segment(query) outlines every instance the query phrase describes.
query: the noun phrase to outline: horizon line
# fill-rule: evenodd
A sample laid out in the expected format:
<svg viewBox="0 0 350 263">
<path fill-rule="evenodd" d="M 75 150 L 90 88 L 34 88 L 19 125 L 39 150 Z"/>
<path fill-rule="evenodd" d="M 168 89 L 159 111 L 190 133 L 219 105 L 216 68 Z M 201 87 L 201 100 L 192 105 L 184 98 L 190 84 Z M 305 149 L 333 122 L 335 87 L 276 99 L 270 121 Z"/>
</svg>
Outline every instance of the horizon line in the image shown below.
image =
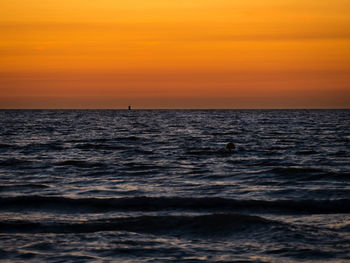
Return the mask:
<svg viewBox="0 0 350 263">
<path fill-rule="evenodd" d="M 0 108 L 1 111 L 8 110 L 122 110 L 129 111 L 146 110 L 350 110 L 350 108 L 131 108 L 131 110 L 127 108 Z"/>
</svg>

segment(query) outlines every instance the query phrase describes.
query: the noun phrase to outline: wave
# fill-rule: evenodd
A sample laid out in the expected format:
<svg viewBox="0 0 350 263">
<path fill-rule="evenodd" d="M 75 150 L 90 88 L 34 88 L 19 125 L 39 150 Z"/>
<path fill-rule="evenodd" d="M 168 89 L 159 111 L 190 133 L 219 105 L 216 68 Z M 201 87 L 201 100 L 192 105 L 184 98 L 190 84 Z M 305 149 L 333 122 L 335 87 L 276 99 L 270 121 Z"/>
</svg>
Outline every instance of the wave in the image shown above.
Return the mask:
<svg viewBox="0 0 350 263">
<path fill-rule="evenodd" d="M 0 210 L 23 209 L 28 209 L 63 210 L 69 212 L 84 212 L 88 213 L 119 210 L 142 211 L 179 210 L 208 211 L 244 211 L 268 213 L 314 214 L 350 213 L 350 199 L 320 200 L 309 199 L 299 200 L 288 200 L 288 199 L 269 201 L 259 200 L 240 200 L 215 197 L 200 197 L 196 198 L 176 197 L 147 197 L 143 196 L 139 197 L 121 198 L 73 198 L 53 196 L 18 196 L 14 197 L 0 197 Z"/>
<path fill-rule="evenodd" d="M 301 151 L 297 151 L 296 154 L 299 155 L 311 155 L 318 154 L 318 152 L 314 150 L 299 150 Z"/>
<path fill-rule="evenodd" d="M 21 184 L 5 185 L 1 184 L 0 186 L 0 190 L 3 191 L 10 191 L 22 189 L 42 189 L 49 188 L 50 186 L 43 184 L 27 183 L 29 184 Z"/>
<path fill-rule="evenodd" d="M 11 144 L 8 144 L 0 143 L 0 149 L 4 150 L 5 149 L 10 149 L 15 148 L 15 146 Z"/>
<path fill-rule="evenodd" d="M 213 156 L 224 157 L 229 156 L 237 152 L 237 150 L 229 151 L 224 148 L 220 148 L 216 149 L 207 147 L 201 147 L 203 148 L 190 149 L 186 149 L 185 152 L 186 155 L 195 156 L 203 156 L 201 157 L 209 156 L 207 157 Z"/>
<path fill-rule="evenodd" d="M 32 162 L 28 160 L 12 158 L 8 158 L 10 159 L 1 160 L 0 163 L 0 167 L 8 167 L 12 168 L 13 167 L 25 165 L 29 165 L 33 163 Z"/>
<path fill-rule="evenodd" d="M 75 139 L 67 140 L 67 142 L 74 143 L 103 143 L 119 141 L 125 141 L 123 140 L 131 141 L 140 140 L 141 138 L 137 136 L 133 135 L 125 135 L 127 136 L 122 136 L 110 138 L 102 138 L 84 139 Z"/>
<path fill-rule="evenodd" d="M 277 167 L 272 169 L 269 171 L 276 174 L 289 175 L 307 174 L 314 173 L 319 173 L 324 171 L 320 169 L 309 168 L 295 167 Z"/>
<path fill-rule="evenodd" d="M 128 149 L 128 147 L 120 145 L 106 144 L 99 144 L 89 143 L 85 143 L 83 144 L 79 144 L 74 147 L 77 148 L 81 150 L 87 151 L 104 150 L 123 150 Z"/>
<path fill-rule="evenodd" d="M 104 163 L 100 162 L 91 162 L 75 160 L 65 160 L 67 161 L 63 161 L 55 164 L 58 166 L 74 166 L 82 168 L 102 167 L 106 166 L 105 165 Z"/>
<path fill-rule="evenodd" d="M 219 236 L 225 236 L 244 231 L 256 230 L 259 228 L 267 228 L 283 225 L 277 221 L 269 220 L 261 217 L 241 214 L 208 214 L 210 215 L 189 216 L 185 215 L 171 216 L 145 216 L 129 217 L 113 218 L 100 220 L 96 220 L 84 222 L 39 222 L 24 220 L 10 220 L 0 221 L 0 233 L 87 233 L 103 231 L 124 231 L 139 232 L 157 234 L 189 234 Z"/>
<path fill-rule="evenodd" d="M 54 142 L 50 143 L 33 143 L 24 145 L 10 144 L 1 144 L 0 142 L 0 149 L 3 150 L 17 150 L 23 153 L 35 153 L 43 151 L 57 151 L 64 150 L 65 148 L 61 142 Z"/>
<path fill-rule="evenodd" d="M 37 143 L 29 144 L 21 148 L 31 151 L 35 152 L 36 151 L 53 150 L 53 151 L 60 150 L 64 150 L 65 148 L 62 142 L 58 141 L 54 142 L 44 143 Z"/>
<path fill-rule="evenodd" d="M 295 179 L 298 178 L 299 181 L 300 179 L 307 180 L 326 180 L 330 179 L 330 180 L 334 179 L 343 180 L 350 180 L 350 173 L 348 172 L 344 172 L 326 171 L 322 169 L 313 168 L 293 167 L 277 167 L 266 171 L 277 175 L 288 177 L 291 177 Z"/>
</svg>

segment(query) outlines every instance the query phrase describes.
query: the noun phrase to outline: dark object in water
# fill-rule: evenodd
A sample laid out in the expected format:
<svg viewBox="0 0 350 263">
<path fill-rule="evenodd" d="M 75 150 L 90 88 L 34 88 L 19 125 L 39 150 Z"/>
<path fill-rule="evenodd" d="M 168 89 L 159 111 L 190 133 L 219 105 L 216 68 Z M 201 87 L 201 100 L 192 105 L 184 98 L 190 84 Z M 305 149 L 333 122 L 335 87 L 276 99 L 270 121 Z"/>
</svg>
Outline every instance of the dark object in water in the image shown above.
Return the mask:
<svg viewBox="0 0 350 263">
<path fill-rule="evenodd" d="M 129 105 L 128 108 L 128 110 L 131 110 L 131 105 Z"/>
<path fill-rule="evenodd" d="M 230 151 L 235 149 L 235 145 L 231 142 L 229 143 L 227 143 L 226 148 L 227 150 L 231 150 Z"/>
</svg>

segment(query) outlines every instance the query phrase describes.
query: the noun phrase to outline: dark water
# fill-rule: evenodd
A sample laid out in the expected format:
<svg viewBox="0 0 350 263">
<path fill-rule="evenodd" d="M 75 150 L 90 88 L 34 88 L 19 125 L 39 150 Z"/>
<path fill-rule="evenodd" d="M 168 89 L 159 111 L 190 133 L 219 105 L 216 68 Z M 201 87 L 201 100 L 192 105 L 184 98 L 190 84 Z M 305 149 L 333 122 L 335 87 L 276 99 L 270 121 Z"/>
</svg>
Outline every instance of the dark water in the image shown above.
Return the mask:
<svg viewBox="0 0 350 263">
<path fill-rule="evenodd" d="M 234 110 L 186 111 L 177 110 L 165 111 L 31 111 L 0 111 L 0 261 L 17 262 L 216 262 L 295 262 L 309 261 L 350 262 L 350 110 L 335 110 L 239 111 Z M 227 142 L 234 142 L 237 148 L 231 153 L 224 148 Z"/>
</svg>

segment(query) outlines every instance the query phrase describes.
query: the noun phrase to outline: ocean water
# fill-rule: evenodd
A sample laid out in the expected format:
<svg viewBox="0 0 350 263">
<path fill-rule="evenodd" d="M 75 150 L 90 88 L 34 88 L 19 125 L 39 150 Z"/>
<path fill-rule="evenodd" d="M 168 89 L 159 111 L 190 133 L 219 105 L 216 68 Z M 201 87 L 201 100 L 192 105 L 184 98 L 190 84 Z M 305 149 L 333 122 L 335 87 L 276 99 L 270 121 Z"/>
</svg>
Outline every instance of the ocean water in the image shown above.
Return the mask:
<svg viewBox="0 0 350 263">
<path fill-rule="evenodd" d="M 0 262 L 6 262 L 350 262 L 350 110 L 88 110 L 1 110 L 0 115 Z M 233 142 L 236 147 L 232 152 L 225 149 L 227 142 Z"/>
</svg>

